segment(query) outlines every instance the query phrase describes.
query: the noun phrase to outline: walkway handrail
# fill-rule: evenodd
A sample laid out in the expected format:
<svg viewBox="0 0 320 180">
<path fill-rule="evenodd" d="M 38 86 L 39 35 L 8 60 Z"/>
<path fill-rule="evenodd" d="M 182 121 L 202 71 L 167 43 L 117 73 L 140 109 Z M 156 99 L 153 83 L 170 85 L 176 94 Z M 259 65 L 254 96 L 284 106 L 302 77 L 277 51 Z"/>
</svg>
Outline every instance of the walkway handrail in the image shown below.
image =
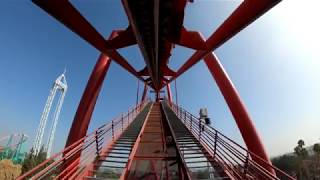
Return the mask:
<svg viewBox="0 0 320 180">
<path fill-rule="evenodd" d="M 226 171 L 236 179 L 244 179 L 242 178 L 251 179 L 249 178 L 258 179 L 279 179 L 283 179 L 296 180 L 292 177 L 276 167 L 270 164 L 257 155 L 243 147 L 223 134 L 219 131 L 212 127 L 205 124 L 196 117 L 184 109 L 180 107 L 173 103 L 168 103 L 168 104 L 177 116 L 193 134 L 206 149 L 210 154 L 213 157 L 223 166 Z M 264 167 L 270 167 L 276 172 L 276 176 L 267 170 Z M 259 164 L 254 160 L 259 159 Z M 260 164 L 263 163 L 264 168 Z"/>
<path fill-rule="evenodd" d="M 114 141 L 116 137 L 124 131 L 128 127 L 138 114 L 146 105 L 149 101 L 145 101 L 129 109 L 129 111 L 120 115 L 112 120 L 112 121 L 101 126 L 61 151 L 55 154 L 43 162 L 24 174 L 18 177 L 18 180 L 29 179 L 44 179 L 48 178 L 59 179 L 67 179 L 70 177 L 75 178 L 79 174 L 98 157 L 101 153 L 104 146 Z M 69 166 L 67 167 L 62 166 L 68 161 Z M 80 152 L 82 156 L 77 156 Z"/>
</svg>

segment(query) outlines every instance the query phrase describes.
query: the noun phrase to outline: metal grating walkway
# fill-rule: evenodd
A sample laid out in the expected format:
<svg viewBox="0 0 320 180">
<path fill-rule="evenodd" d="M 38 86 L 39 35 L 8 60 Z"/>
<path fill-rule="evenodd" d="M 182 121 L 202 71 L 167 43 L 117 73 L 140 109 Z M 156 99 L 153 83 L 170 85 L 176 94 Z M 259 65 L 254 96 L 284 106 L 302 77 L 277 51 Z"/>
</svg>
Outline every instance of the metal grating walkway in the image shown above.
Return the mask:
<svg viewBox="0 0 320 180">
<path fill-rule="evenodd" d="M 166 130 L 166 126 L 161 109 L 160 103 L 154 103 L 154 104 L 147 119 L 143 128 L 141 129 L 140 138 L 136 143 L 136 145 L 134 153 L 130 159 L 128 164 L 127 171 L 124 172 L 123 177 L 125 179 L 179 179 L 179 170 L 177 160 L 177 154 L 174 148 L 167 143 L 167 137 L 171 135 Z"/>
<path fill-rule="evenodd" d="M 163 102 L 150 104 L 142 111 L 132 123 L 116 141 L 110 148 L 109 153 L 104 156 L 100 156 L 92 176 L 85 177 L 85 179 L 117 179 L 121 178 L 126 179 L 182 179 L 230 179 L 193 135 L 179 119 L 167 104 Z"/>
<path fill-rule="evenodd" d="M 129 126 L 120 136 L 110 148 L 107 155 L 99 156 L 99 159 L 95 165 L 95 169 L 93 173 L 92 171 L 93 176 L 88 176 L 84 179 L 118 179 L 121 175 L 125 167 L 131 152 L 134 144 L 138 136 L 152 104 L 153 103 L 149 103 L 141 112 Z"/>
<path fill-rule="evenodd" d="M 163 102 L 162 104 L 164 111 L 164 113 L 168 121 L 173 132 L 174 139 L 176 140 L 176 144 L 178 148 L 187 167 L 192 179 L 230 179 L 225 173 L 223 169 L 219 164 L 215 162 L 214 158 L 210 156 L 206 150 L 199 142 L 170 108 L 167 103 Z"/>
</svg>

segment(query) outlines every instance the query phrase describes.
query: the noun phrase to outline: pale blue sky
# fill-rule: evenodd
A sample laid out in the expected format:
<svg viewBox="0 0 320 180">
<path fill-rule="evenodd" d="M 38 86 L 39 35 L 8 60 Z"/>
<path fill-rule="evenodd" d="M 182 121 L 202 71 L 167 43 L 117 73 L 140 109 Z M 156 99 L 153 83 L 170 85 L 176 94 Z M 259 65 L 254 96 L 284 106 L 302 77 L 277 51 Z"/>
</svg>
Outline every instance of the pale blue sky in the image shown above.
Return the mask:
<svg viewBox="0 0 320 180">
<path fill-rule="evenodd" d="M 288 0 L 282 2 L 221 47 L 215 51 L 237 88 L 251 115 L 269 154 L 272 156 L 291 151 L 299 138 L 303 138 L 307 144 L 312 144 L 320 139 L 320 94 L 320 66 L 319 55 L 320 27 L 318 20 L 320 13 L 317 9 L 320 4 L 317 0 L 307 0 L 303 3 L 297 0 Z M 24 132 L 30 136 L 28 147 L 32 144 L 43 108 L 51 86 L 56 77 L 67 67 L 67 79 L 69 87 L 58 126 L 54 148 L 56 152 L 64 146 L 66 137 L 89 74 L 99 54 L 98 51 L 30 2 L 22 0 L 5 0 L 0 2 L 0 120 L 0 137 L 15 132 Z M 200 62 L 177 80 L 180 104 L 187 109 L 196 114 L 201 107 L 207 107 L 215 127 L 237 141 L 242 142 L 239 132 L 227 107 L 204 63 Z M 136 79 L 115 64 L 112 64 L 107 76 L 90 125 L 90 130 L 108 121 L 135 103 L 137 83 Z M 218 0 L 198 0 L 187 6 L 184 25 L 188 28 L 201 31 L 207 38 L 238 5 L 240 1 Z M 92 1 L 74 0 L 74 4 L 82 13 L 105 37 L 114 29 L 120 29 L 127 27 L 127 18 L 119 0 L 111 0 L 107 1 L 99 0 Z M 143 68 L 143 61 L 137 46 L 120 50 L 132 65 L 138 69 Z M 170 65 L 175 70 L 192 54 L 193 50 L 178 47 L 174 50 Z"/>
</svg>

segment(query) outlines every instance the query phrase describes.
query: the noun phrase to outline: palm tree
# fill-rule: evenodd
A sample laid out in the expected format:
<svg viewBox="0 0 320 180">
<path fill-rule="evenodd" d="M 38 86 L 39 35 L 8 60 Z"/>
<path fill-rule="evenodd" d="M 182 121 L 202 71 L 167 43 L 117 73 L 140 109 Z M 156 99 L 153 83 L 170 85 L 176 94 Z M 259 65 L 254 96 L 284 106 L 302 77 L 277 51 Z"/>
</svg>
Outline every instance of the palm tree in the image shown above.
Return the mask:
<svg viewBox="0 0 320 180">
<path fill-rule="evenodd" d="M 303 165 L 303 160 L 307 158 L 308 156 L 308 152 L 305 148 L 305 146 L 304 148 L 305 142 L 301 139 L 300 139 L 297 144 L 298 144 L 294 149 L 294 151 L 297 156 L 299 160 L 299 167 L 297 174 L 299 178 L 300 179 L 304 179 L 303 176 L 305 173 L 306 177 L 308 173 L 304 171 L 308 171 Z"/>
</svg>

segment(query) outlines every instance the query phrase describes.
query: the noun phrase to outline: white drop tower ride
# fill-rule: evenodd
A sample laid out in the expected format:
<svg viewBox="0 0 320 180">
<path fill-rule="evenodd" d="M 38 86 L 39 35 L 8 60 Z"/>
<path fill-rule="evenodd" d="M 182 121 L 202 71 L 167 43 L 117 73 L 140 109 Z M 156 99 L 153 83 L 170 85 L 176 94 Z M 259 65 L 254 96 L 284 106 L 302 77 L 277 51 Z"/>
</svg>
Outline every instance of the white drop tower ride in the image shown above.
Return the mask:
<svg viewBox="0 0 320 180">
<path fill-rule="evenodd" d="M 68 88 L 65 75 L 65 70 L 64 73 L 59 76 L 55 81 L 51 89 L 45 105 L 45 107 L 41 116 L 40 122 L 39 126 L 37 130 L 36 138 L 33 145 L 34 154 L 38 154 L 41 148 L 44 135 L 44 133 L 48 119 L 56 94 L 60 92 L 60 95 L 58 100 L 56 104 L 56 107 L 54 113 L 52 117 L 52 124 L 49 132 L 48 139 L 46 146 L 44 147 L 47 152 L 47 157 L 50 157 L 56 129 L 62 107 L 63 102 Z"/>
</svg>

